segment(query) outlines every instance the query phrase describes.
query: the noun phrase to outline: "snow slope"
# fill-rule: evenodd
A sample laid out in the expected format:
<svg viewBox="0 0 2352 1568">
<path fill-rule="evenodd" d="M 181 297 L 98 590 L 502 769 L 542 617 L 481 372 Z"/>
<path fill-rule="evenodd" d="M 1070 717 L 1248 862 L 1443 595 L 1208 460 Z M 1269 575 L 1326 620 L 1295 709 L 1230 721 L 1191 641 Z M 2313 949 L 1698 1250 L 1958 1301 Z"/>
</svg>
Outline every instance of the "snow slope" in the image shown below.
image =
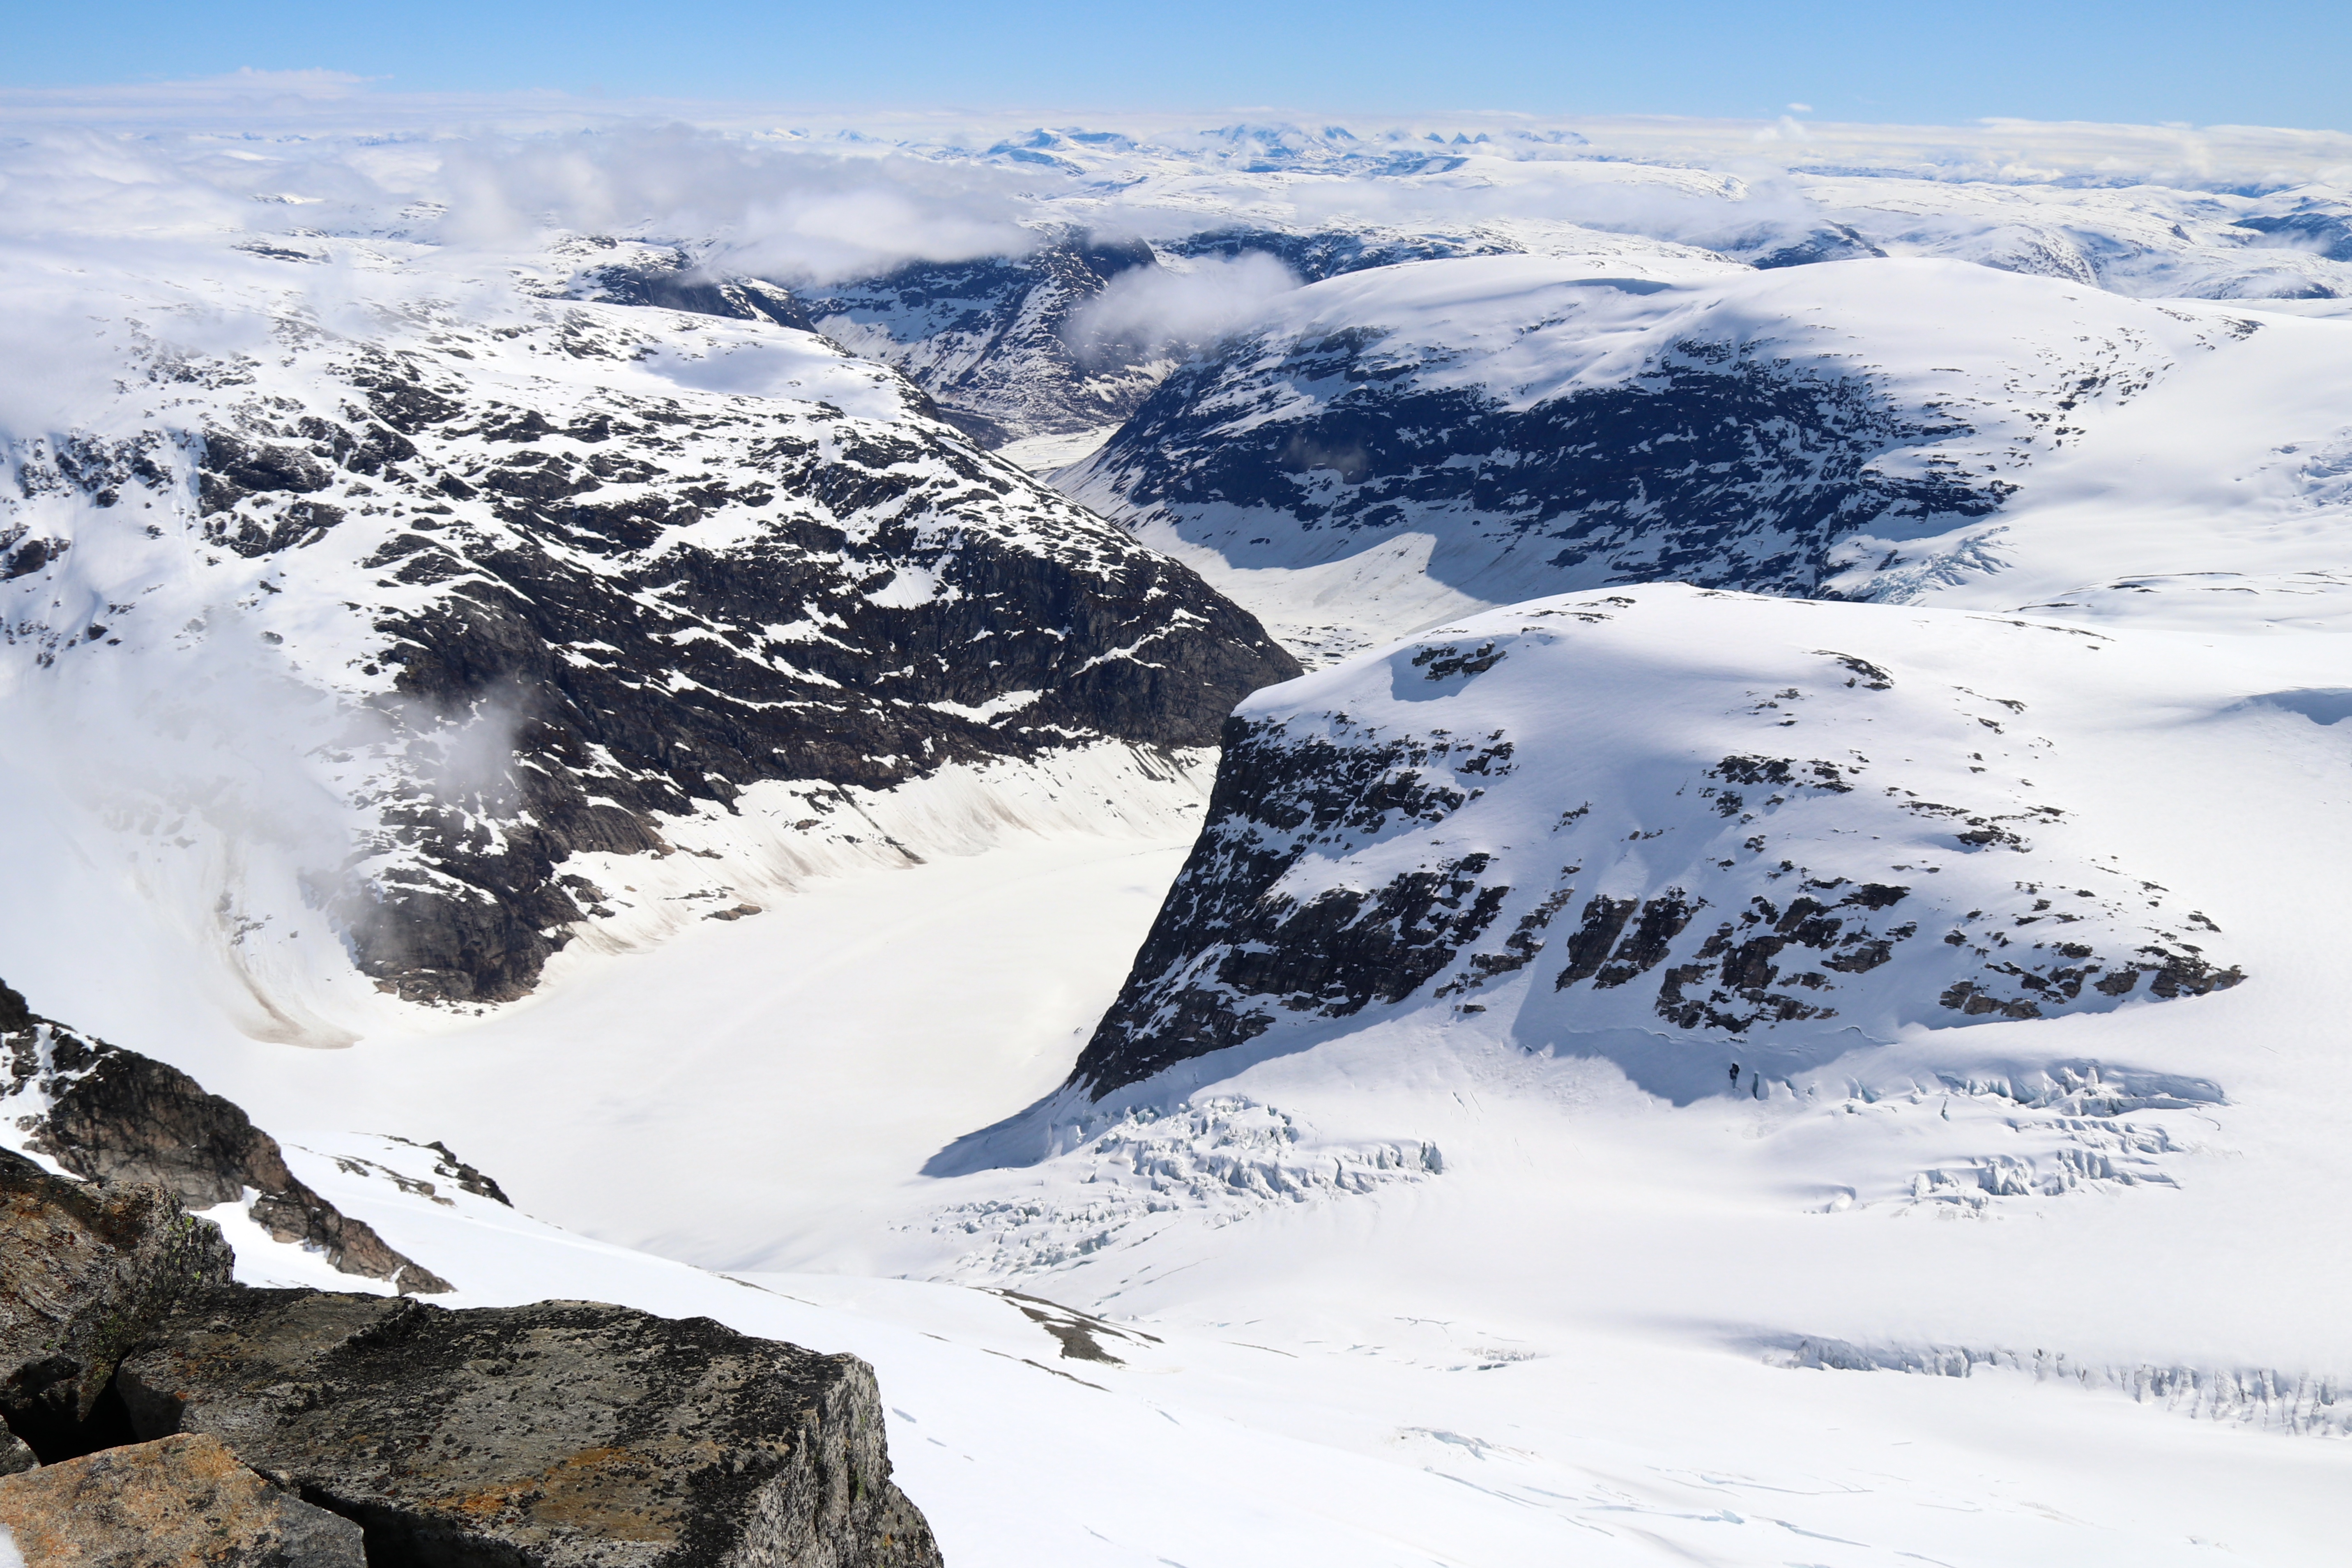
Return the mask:
<svg viewBox="0 0 2352 1568">
<path fill-rule="evenodd" d="M 2352 757 L 2312 689 L 2334 661 L 2326 632 L 2077 631 L 1941 610 L 1790 603 L 1653 587 L 1591 602 L 1607 621 L 1502 614 L 1263 695 L 1254 715 L 1309 716 L 1335 703 L 1385 732 L 1517 737 L 1511 770 L 1446 823 L 1373 847 L 1416 850 L 1427 832 L 1501 855 L 1606 782 L 1613 749 L 1545 750 L 1559 697 L 1589 743 L 1604 720 L 1696 780 L 1727 745 L 1811 760 L 1798 737 L 1874 722 L 1899 743 L 1864 745 L 1877 777 L 2046 793 L 2070 817 L 2019 847 L 1963 848 L 1940 818 L 1893 812 L 1941 871 L 2116 858 L 2167 900 L 2225 928 L 2200 939 L 2248 976 L 2227 991 L 2030 1021 L 1962 1016 L 1821 1059 L 1840 1035 L 1638 1040 L 1560 1027 L 1558 931 L 1532 963 L 1474 992 L 1307 1016 L 1095 1102 L 1079 1090 L 1018 1115 L 1062 1073 L 1148 924 L 1181 845 L 1114 858 L 1104 838 L 814 881 L 789 905 L 621 957 L 562 953 L 539 995 L 466 1029 L 295 1054 L 159 1011 L 124 986 L 89 1024 L 181 1061 L 279 1134 L 302 1180 L 456 1283 L 460 1304 L 579 1295 L 695 1313 L 877 1363 L 900 1480 L 962 1563 L 2317 1563 L 2331 1560 L 2347 1469 L 2338 1323 L 2347 1098 L 2335 1060 L 2334 914 L 2351 868 L 2326 826 Z M 1860 789 L 1769 805 L 1740 832 L 1843 852 L 1831 812 L 1886 813 Z M 1707 806 L 1651 840 L 1601 832 L 1605 800 L 1577 820 L 1619 874 L 1729 820 Z M 520 1214 L 451 1186 L 416 1144 L 438 1138 L 500 1181 Z M 343 1285 L 313 1260 L 238 1237 L 249 1279 Z M 2032 758 L 1992 784 L 1948 752 L 1968 730 Z M 1506 658 L 1430 679 L 1415 651 L 1494 638 Z M 992 1115 L 1008 1122 L 980 1149 L 931 1154 Z M 1886 669 L 1885 691 L 1821 656 L 1818 646 Z M 615 1242 L 721 1268 L 763 1267 L 742 1285 Z M 1612 659 L 1622 692 L 1557 673 Z M 1726 694 L 1749 667 L 1787 687 Z M 1714 1085 L 1735 1047 L 1748 1093 Z"/>
<path fill-rule="evenodd" d="M 977 748 L 918 777 L 727 779 L 651 815 L 671 855 L 575 847 L 584 916 L 527 998 L 478 1013 L 390 1001 L 348 959 L 299 874 L 348 855 L 352 778 L 384 747 L 462 802 L 507 738 L 445 712 L 331 750 L 328 666 L 374 645 L 362 506 L 446 506 L 482 540 L 527 535 L 562 572 L 670 640 L 633 663 L 586 639 L 578 658 L 703 682 L 765 618 L 677 612 L 678 557 L 591 549 L 553 494 L 525 524 L 429 486 L 588 464 L 574 417 L 593 405 L 686 413 L 632 444 L 659 478 L 599 482 L 670 502 L 735 463 L 750 420 L 824 444 L 851 489 L 904 481 L 1131 562 L 1128 543 L 935 423 L 894 376 L 780 325 L 796 296 L 750 289 L 778 134 L 732 142 L 755 198 L 714 219 L 691 137 L 649 163 L 695 199 L 646 207 L 626 135 L 562 144 L 595 235 L 520 253 L 466 193 L 545 144 L 367 139 L 110 143 L 114 185 L 30 182 L 10 149 L 10 223 L 89 203 L 10 262 L 39 283 L 9 331 L 110 314 L 106 345 L 0 397 L 62 488 L 10 501 L 68 549 L 0 585 L 18 626 L 0 759 L 0 966 L 41 1009 L 184 1067 L 282 1138 L 301 1178 L 480 1303 L 581 1295 L 715 1317 L 878 1364 L 901 1479 L 959 1563 L 2333 1563 L 2347 1483 L 2343 1219 L 2352 1185 L 2339 1026 L 2347 736 L 2341 323 L 2273 309 L 2125 298 L 2334 289 L 2333 195 L 1810 172 L 1784 180 L 1543 135 L 1366 134 L 1243 126 L 1207 135 L 1065 135 L 904 147 L 1023 218 L 1149 238 L 1161 270 L 1259 248 L 1324 281 L 1271 303 L 1273 328 L 1184 372 L 1165 395 L 1213 422 L 1170 433 L 1175 469 L 1248 460 L 1262 496 L 1129 513 L 1333 667 L 1251 701 L 1209 837 L 1189 852 L 1207 758 L 1104 727 L 1001 751 L 1063 688 L 1028 676 L 925 693 L 908 732 Z M 184 529 L 168 574 L 131 511 L 151 396 L 238 411 L 282 430 L 226 432 L 333 470 L 329 489 L 255 486 L 207 513 L 201 456 L 162 450 Z M 341 356 L 380 338 L 415 359 L 424 390 L 467 402 L 391 503 L 300 418 L 361 429 Z M 929 545 L 854 569 L 762 658 L 896 670 L 886 620 L 973 595 Z M 1597 393 L 1655 416 L 1638 475 L 1488 510 L 1480 486 L 1561 449 L 1534 415 Z M 951 378 L 1059 362 L 1049 342 L 897 294 L 866 300 L 896 363 Z M 982 244 L 889 233 L 830 280 L 971 264 L 992 312 L 1030 287 Z M 1508 549 L 1559 496 L 1617 531 L 1569 577 Z M 123 409 L 127 489 L 58 442 L 80 408 Z M 1359 393 L 1368 432 L 1415 456 L 1402 478 L 1335 439 L 1279 458 Z M 349 1286 L 315 1257 L 238 1233 L 247 1279 Z M 203 609 L 209 632 L 143 686 L 113 656 Z M 1612 582 L 1707 568 L 1727 587 L 1867 595 L 1854 605 Z M 123 364 L 244 367 L 256 387 L 115 379 Z M 430 1140 L 495 1175 L 519 1212 L 448 1182 Z M 583 283 L 619 257 L 663 265 L 668 293 Z M 476 400 L 539 414 L 509 467 Z M 326 558 L 349 596 L 303 591 L 266 563 Z M 1395 241 L 1454 258 L 1329 275 Z M 1381 485 L 1424 488 L 1402 524 L 1357 504 Z M 117 205 L 169 242 L 126 268 Z M 1028 385 L 1058 426 L 1100 412 Z"/>
<path fill-rule="evenodd" d="M 1611 1192 L 1645 1204 L 1703 1189 L 1786 1215 L 1790 1264 L 1701 1310 L 1780 1316 L 1748 1331 L 1876 1344 L 2033 1345 L 2113 1363 L 2192 1364 L 2230 1346 L 2331 1389 L 2344 1375 L 2326 1310 L 2340 1256 L 2284 1244 L 2341 1198 L 2343 1088 L 2328 1071 L 2341 837 L 2327 830 L 2348 777 L 2334 636 L 2114 631 L 1946 610 L 1781 602 L 1666 586 L 1515 605 L 1267 692 L 1244 706 L 1207 829 L 1068 1089 L 945 1155 L 935 1170 L 1045 1172 L 1043 1217 L 1003 1216 L 995 1258 L 1045 1258 L 1058 1226 L 1065 1278 L 1129 1274 L 1154 1246 L 1140 1212 L 1105 1230 L 1099 1184 L 1145 1194 L 1161 1185 L 1128 1149 L 1171 1116 L 1194 1118 L 1195 1157 L 1221 1144 L 1274 1194 L 1375 1133 L 1401 1154 L 1325 1190 L 1451 1189 L 1463 1165 L 1543 1168 L 1533 1141 L 1507 1154 L 1437 1087 L 1474 1083 L 1496 1116 L 1553 1122 L 1554 1160 L 1638 1113 Z M 1609 1288 L 1634 1321 L 1678 1315 L 1671 1301 L 1629 1278 Z M 1643 1140 L 1716 1137 L 1736 1128 L 1748 1151 L 1635 1154 Z M 1668 1279 L 1711 1275 L 1720 1242 L 1690 1234 Z M 1512 1206 L 1616 1200 L 1539 1181 Z M 1886 1250 L 1874 1284 L 1852 1276 L 1853 1247 Z M 1284 1131 L 1349 1102 L 1348 1131 Z M 1250 1146 L 1248 1106 L 1278 1107 L 1272 1136 Z"/>
<path fill-rule="evenodd" d="M 1129 946 L 1150 917 L 1151 878 L 1093 881 L 1081 855 L 998 882 L 990 857 L 819 884 L 803 896 L 805 922 L 719 925 L 620 963 L 624 983 L 567 1006 L 565 975 L 472 1038 L 286 1055 L 256 1047 L 236 1074 L 224 1045 L 208 1085 L 267 1100 L 301 1179 L 456 1281 L 460 1306 L 569 1295 L 614 1300 L 865 1356 L 880 1371 L 897 1475 L 960 1563 L 984 1564 L 1668 1563 L 2315 1563 L 2330 1561 L 2349 1450 L 2307 1389 L 2213 1382 L 2209 1363 L 2245 1366 L 2333 1331 L 2334 1258 L 2315 1246 L 2344 1171 L 2324 1121 L 2336 1103 L 2305 1056 L 2231 1073 L 2223 1128 L 2156 1109 L 2119 1119 L 2177 1128 L 2176 1188 L 2090 1184 L 2060 1198 L 1864 1204 L 1808 1213 L 1895 1141 L 1926 1160 L 2054 1136 L 1998 1095 L 1952 1096 L 1954 1122 L 1899 1094 L 1813 1108 L 1717 1097 L 1675 1109 L 1601 1059 L 1556 1060 L 1465 1036 L 1458 1019 L 1411 1018 L 1226 1075 L 1136 1137 L 1018 1171 L 909 1181 L 924 1131 L 1058 1070 L 1100 991 L 1018 1028 L 1043 976 L 1071 984 L 1108 968 L 1079 933 L 1115 908 Z M 532 1219 L 563 1203 L 593 1218 L 627 1184 L 618 1216 L 668 1210 L 674 1254 L 768 1226 L 787 1272 L 711 1274 Z M 1070 1252 L 1045 1268 L 954 1258 L 988 1243 L 947 1200 L 1021 1209 Z M 1440 1149 L 1442 1168 L 1315 1189 L 1266 1184 L 1378 1142 Z M 2201 1385 L 2163 1384 L 2117 1346 L 2183 1352 L 2164 1332 L 2201 1316 L 2216 1325 Z M 351 1287 L 301 1255 L 237 1236 L 246 1279 Z M 513 1211 L 448 1183 L 430 1152 L 380 1133 L 444 1140 L 514 1194 Z M 1290 1134 L 1244 1147 L 1233 1100 L 1280 1108 Z M 978 923 L 1033 934 L 1026 949 L 951 942 Z M 1924 1352 L 1942 1376 L 1840 1370 Z M 1088 1247 L 1123 1191 L 1135 1221 Z M 2162 1275 L 2159 1307 L 2132 1298 L 2136 1269 Z M 758 1127 L 771 1145 L 763 1164 L 730 1128 Z M 2341 872 L 2324 861 L 2293 892 Z"/>
<path fill-rule="evenodd" d="M 2126 573 L 2294 572 L 2335 565 L 2349 325 L 2181 303 L 2158 304 L 1949 261 L 1864 260 L 1760 272 L 1612 278 L 1578 262 L 1502 257 L 1400 265 L 1329 279 L 1281 300 L 1265 327 L 1181 368 L 1103 449 L 1057 477 L 1072 495 L 1191 562 L 1318 657 L 1328 658 L 1475 607 L 1578 587 L 1669 579 L 1768 592 L 2012 605 Z"/>
<path fill-rule="evenodd" d="M 1477 1565 L 1515 1562 L 1878 1564 L 1882 1563 L 2168 1564 L 2324 1562 L 2344 1472 L 2344 1445 L 2206 1422 L 1997 1370 L 1965 1379 L 1859 1376 L 1773 1366 L 1756 1355 L 1637 1332 L 1565 1332 L 1557 1316 L 1491 1295 L 1468 1313 L 1441 1288 L 1401 1286 L 1392 1248 L 1402 1214 L 1334 1232 L 1316 1215 L 1271 1216 L 1277 1248 L 1315 1247 L 1323 1263 L 1312 1272 L 1249 1246 L 1246 1291 L 1205 1288 L 1178 1321 L 1094 1317 L 1053 1294 L 815 1274 L 713 1275 L 572 1237 L 441 1184 L 444 1205 L 400 1192 L 383 1169 L 362 1174 L 316 1158 L 303 1174 L 405 1245 L 434 1248 L 475 1283 L 452 1300 L 484 1305 L 558 1293 L 614 1300 L 866 1357 L 881 1374 L 896 1479 L 923 1508 L 950 1560 L 982 1568 L 1043 1562 L 1095 1565 L 1339 1563 Z M 434 1174 L 414 1150 L 382 1145 L 360 1153 L 419 1181 Z"/>
<path fill-rule="evenodd" d="M 1154 935 L 1074 1084 L 1025 1110 L 1109 993 L 1085 988 L 1144 933 L 1158 878 L 1076 840 L 1053 859 L 964 861 L 819 883 L 778 921 L 713 926 L 649 953 L 554 973 L 543 994 L 460 1037 L 375 1042 L 300 1058 L 216 1041 L 205 1079 L 280 1130 L 305 1181 L 483 1300 L 580 1289 L 866 1354 L 882 1370 L 904 1486 L 973 1562 L 1512 1562 L 2318 1563 L 2331 1560 L 2347 1464 L 2339 1216 L 2352 1190 L 2334 949 L 2352 868 L 2333 821 L 2352 782 L 2336 633 L 2320 616 L 2189 629 L 1918 606 L 1789 601 L 1665 585 L 1513 605 L 1257 695 L 1170 910 L 1192 909 L 1176 972 L 1213 976 L 1220 952 L 1252 954 L 1230 993 L 1273 1021 L 1242 1044 L 1168 1057 Z M 1249 836 L 1291 859 L 1275 891 L 1298 908 L 1479 856 L 1478 888 L 1508 888 L 1482 928 L 1423 963 L 1434 923 L 1221 936 L 1214 893 Z M 1685 1026 L 1656 1012 L 1666 979 L 1763 900 L 1850 925 L 1745 956 L 1823 1015 Z M 447 1140 L 537 1213 L 746 1276 L 787 1301 L 453 1199 L 446 1208 L 334 1160 L 416 1161 L 362 1131 Z M 1633 907 L 1601 958 L 1633 974 L 1559 981 L 1605 900 Z M 2102 968 L 2068 997 L 2021 982 L 2077 938 Z M 2239 983 L 2161 995 L 2155 980 L 2191 943 Z M 1674 888 L 1707 904 L 1648 953 L 1640 913 Z M 1242 984 L 1287 963 L 1324 966 L 1314 994 Z M 1412 988 L 1346 1006 L 1355 965 Z M 2042 1016 L 1948 1003 L 1963 978 Z M 1340 798 L 1369 810 L 1310 834 L 1297 821 Z M 1880 940 L 1892 956 L 1846 969 L 1822 961 Z M 1572 864 L 1579 893 L 1530 927 Z"/>
</svg>

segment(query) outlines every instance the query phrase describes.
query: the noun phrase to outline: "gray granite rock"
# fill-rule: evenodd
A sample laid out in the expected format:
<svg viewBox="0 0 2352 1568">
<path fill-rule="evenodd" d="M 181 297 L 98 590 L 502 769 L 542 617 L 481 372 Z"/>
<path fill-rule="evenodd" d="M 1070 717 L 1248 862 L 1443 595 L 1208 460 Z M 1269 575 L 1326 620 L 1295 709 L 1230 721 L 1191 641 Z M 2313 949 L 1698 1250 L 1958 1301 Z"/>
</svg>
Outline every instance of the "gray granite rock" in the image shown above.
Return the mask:
<svg viewBox="0 0 2352 1568">
<path fill-rule="evenodd" d="M 207 1436 L 173 1436 L 154 1442 L 121 1447 L 0 1479 L 0 1516 L 28 1568 L 365 1568 L 362 1531 L 354 1522 L 310 1504 L 240 1464 L 227 1446 Z"/>
<path fill-rule="evenodd" d="M 81 1184 L 51 1174 L 21 1156 L 0 1149 L 0 1416 L 45 1459 L 69 1457 L 128 1435 L 115 1430 L 120 1415 L 106 1402 L 110 1379 L 122 1352 L 142 1340 L 182 1295 L 229 1284 L 234 1256 L 215 1226 L 187 1215 L 175 1196 L 153 1184 Z"/>
<path fill-rule="evenodd" d="M 406 1299 L 236 1289 L 186 1301 L 122 1367 L 117 1382 L 138 1436 L 205 1433 L 226 1441 L 243 1460 L 366 1526 L 370 1563 L 546 1568 L 924 1568 L 940 1561 L 924 1519 L 892 1483 L 872 1369 L 860 1361 L 745 1336 L 708 1319 L 666 1320 L 618 1306 L 577 1302 L 450 1311 Z"/>
<path fill-rule="evenodd" d="M 317 1247 L 341 1273 L 392 1281 L 403 1292 L 446 1292 L 451 1284 L 392 1247 L 363 1222 L 348 1217 L 290 1173 L 277 1141 L 255 1126 L 243 1110 L 169 1065 L 88 1036 L 31 1012 L 21 994 L 0 983 L 0 1108 L 27 1136 L 28 1146 L 88 1180 L 157 1184 L 195 1209 L 236 1201 L 249 1188 L 257 1194 L 251 1215 L 275 1239 Z"/>
</svg>

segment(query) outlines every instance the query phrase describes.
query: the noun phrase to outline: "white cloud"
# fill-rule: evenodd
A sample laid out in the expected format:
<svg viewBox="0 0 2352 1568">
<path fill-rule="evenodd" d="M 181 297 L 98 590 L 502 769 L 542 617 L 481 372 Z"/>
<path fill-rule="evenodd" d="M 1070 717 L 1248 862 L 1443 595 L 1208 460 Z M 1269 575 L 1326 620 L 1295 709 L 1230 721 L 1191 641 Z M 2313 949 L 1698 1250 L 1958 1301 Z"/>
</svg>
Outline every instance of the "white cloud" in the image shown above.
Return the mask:
<svg viewBox="0 0 2352 1568">
<path fill-rule="evenodd" d="M 1271 300 L 1299 287 L 1300 279 L 1277 258 L 1261 252 L 1245 252 L 1234 258 L 1211 258 L 1181 271 L 1162 267 L 1139 267 L 1118 274 L 1070 323 L 1067 339 L 1083 354 L 1116 343 L 1150 350 L 1187 348 L 1205 344 L 1254 323 Z"/>
</svg>

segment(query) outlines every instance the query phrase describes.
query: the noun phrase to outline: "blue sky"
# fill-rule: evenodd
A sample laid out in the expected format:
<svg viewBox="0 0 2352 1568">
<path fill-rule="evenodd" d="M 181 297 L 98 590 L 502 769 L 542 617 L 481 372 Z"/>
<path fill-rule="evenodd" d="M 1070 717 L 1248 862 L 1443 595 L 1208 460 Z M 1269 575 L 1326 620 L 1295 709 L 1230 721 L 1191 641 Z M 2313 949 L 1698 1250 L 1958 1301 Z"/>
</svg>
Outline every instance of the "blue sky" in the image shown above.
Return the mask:
<svg viewBox="0 0 2352 1568">
<path fill-rule="evenodd" d="M 800 4 L 713 0 L 693 6 L 585 3 L 227 4 L 117 0 L 19 4 L 8 21 L 0 86 L 61 87 L 205 77 L 240 69 L 332 69 L 373 78 L 393 92 L 528 89 L 842 106 L 1183 110 L 1258 107 L 1336 113 L 1500 110 L 1551 114 L 1778 115 L 1795 103 L 1818 119 L 1954 124 L 1984 116 L 2352 128 L 2352 1 L 2260 0 L 2239 4 L 1917 4 L 1530 3 L 1514 0 L 1099 4 Z"/>
</svg>

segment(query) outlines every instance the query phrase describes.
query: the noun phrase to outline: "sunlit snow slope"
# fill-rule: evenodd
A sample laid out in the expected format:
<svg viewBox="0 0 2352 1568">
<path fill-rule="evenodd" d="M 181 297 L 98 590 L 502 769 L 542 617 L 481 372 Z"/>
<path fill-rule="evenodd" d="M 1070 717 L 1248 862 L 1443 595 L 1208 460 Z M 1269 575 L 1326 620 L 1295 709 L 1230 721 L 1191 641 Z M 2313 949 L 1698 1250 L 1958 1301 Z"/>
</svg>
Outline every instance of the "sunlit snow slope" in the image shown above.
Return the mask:
<svg viewBox="0 0 2352 1568">
<path fill-rule="evenodd" d="M 1326 280 L 1277 301 L 1265 325 L 1181 368 L 1103 449 L 1059 476 L 1073 495 L 1194 563 L 1314 657 L 1331 658 L 1470 608 L 1570 589 L 1661 580 L 1785 594 L 2012 605 L 2126 574 L 2326 570 L 2345 495 L 2352 324 L 2123 298 L 2078 285 L 1941 260 L 1857 260 L 1765 271 L 1612 277 L 1587 261 L 1515 257 L 1408 263 Z"/>
<path fill-rule="evenodd" d="M 2352 787 L 2336 633 L 2251 618 L 2225 633 L 1915 606 L 1805 603 L 1663 585 L 1491 611 L 1260 695 L 1243 706 L 1209 826 L 1070 1086 L 1020 1111 L 1109 991 L 1024 1001 L 1006 971 L 1065 986 L 1144 936 L 1152 879 L 1068 860 L 929 867 L 815 887 L 783 925 L 743 921 L 567 980 L 475 1035 L 283 1058 L 210 1047 L 212 1082 L 280 1127 L 306 1181 L 482 1300 L 580 1288 L 856 1350 L 881 1367 L 908 1491 L 973 1561 L 1185 1562 L 2280 1563 L 2327 1562 L 2347 1468 L 2338 1216 L 2352 1195 L 2334 952 L 2352 858 L 2332 824 Z M 849 1317 L 823 1316 L 492 1215 L 494 1242 L 326 1152 L 398 1163 L 361 1129 L 448 1139 L 537 1212 L 709 1266 L 824 1271 L 757 1281 Z M 964 1109 L 1003 1121 L 917 1162 Z M 2132 601 L 2203 594 L 2149 582 Z"/>
</svg>

